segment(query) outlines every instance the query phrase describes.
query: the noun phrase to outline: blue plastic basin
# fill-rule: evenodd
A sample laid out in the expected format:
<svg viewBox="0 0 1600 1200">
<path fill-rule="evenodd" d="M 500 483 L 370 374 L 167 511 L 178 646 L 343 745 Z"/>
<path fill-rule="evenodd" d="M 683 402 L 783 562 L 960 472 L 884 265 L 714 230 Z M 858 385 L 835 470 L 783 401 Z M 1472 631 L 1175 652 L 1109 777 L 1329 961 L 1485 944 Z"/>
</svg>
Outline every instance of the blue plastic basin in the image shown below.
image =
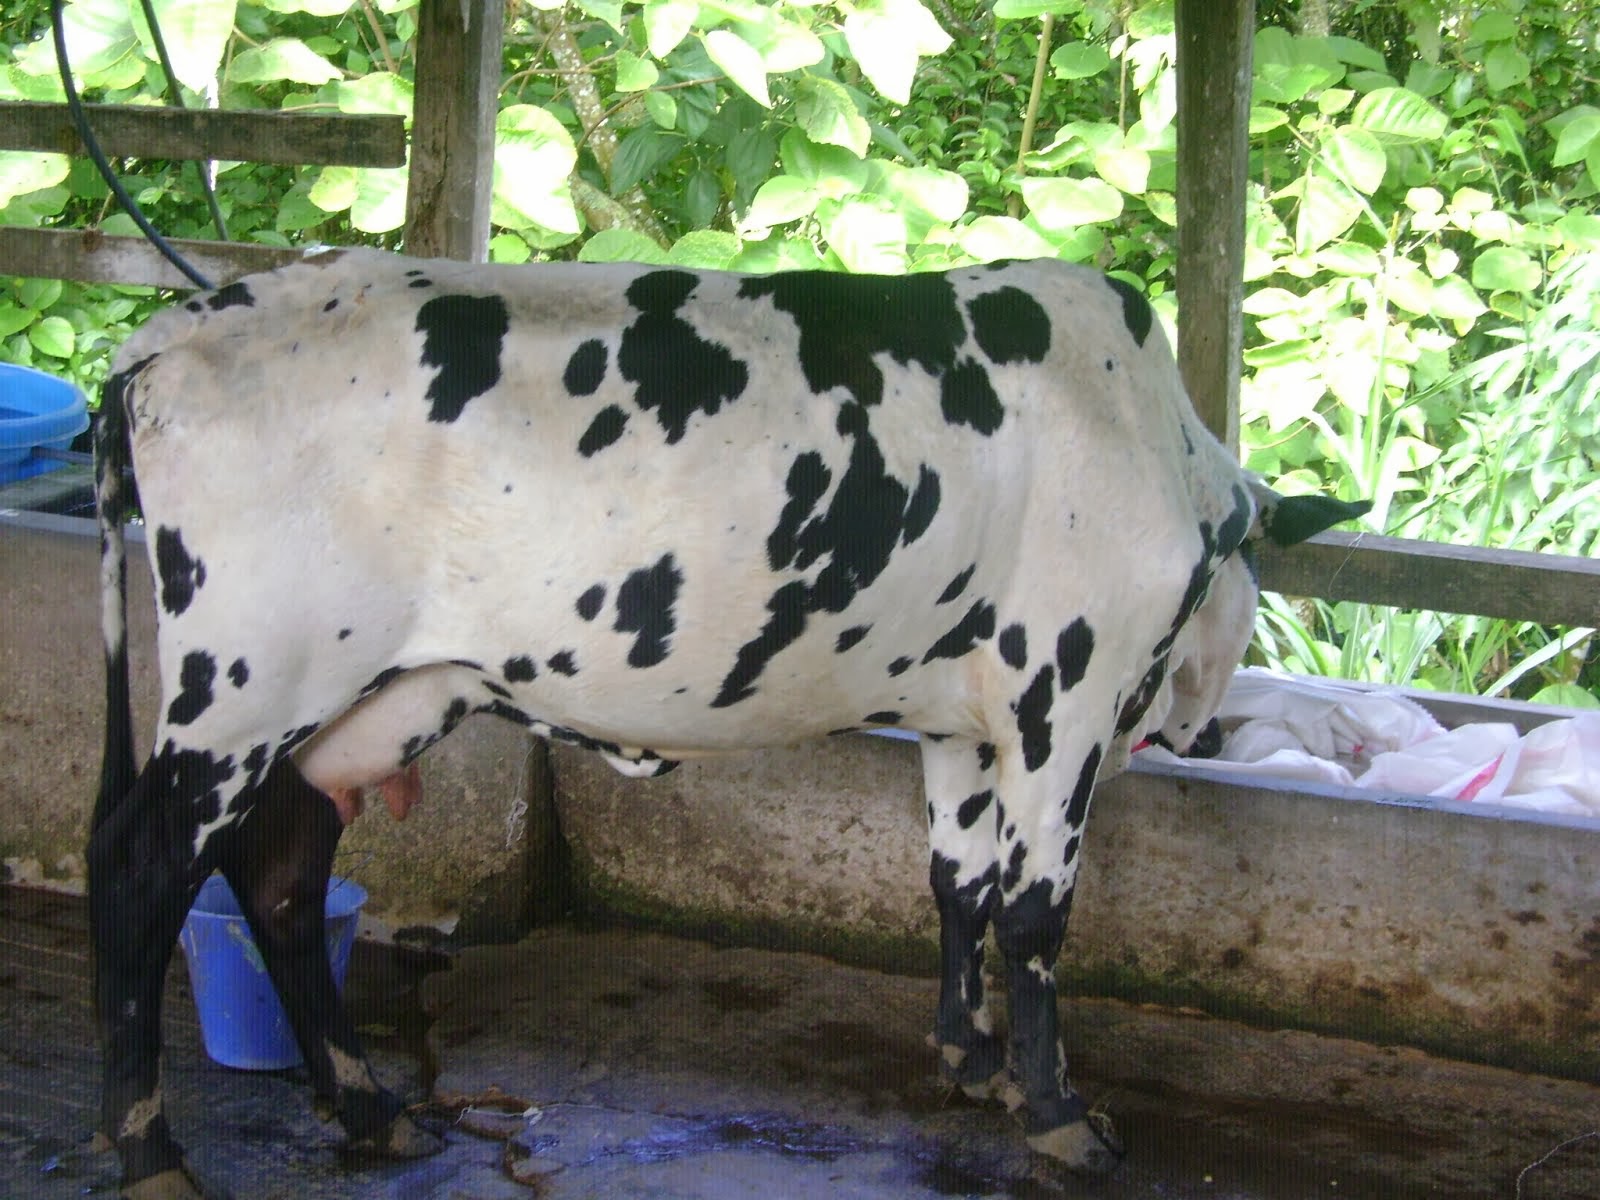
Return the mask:
<svg viewBox="0 0 1600 1200">
<path fill-rule="evenodd" d="M 36 448 L 67 449 L 75 437 L 87 428 L 89 421 L 85 398 L 75 385 L 35 369 L 0 363 L 0 485 L 39 474 L 61 465 L 58 461 L 33 454 Z"/>
<path fill-rule="evenodd" d="M 225 879 L 215 874 L 202 887 L 182 929 L 180 941 L 184 951 L 206 1051 L 212 1059 L 228 1067 L 251 1070 L 278 1070 L 299 1065 L 303 1061 L 291 1028 L 235 896 Z M 325 907 L 325 941 L 336 984 L 342 991 L 359 917 L 368 894 L 353 879 L 330 878 Z"/>
</svg>

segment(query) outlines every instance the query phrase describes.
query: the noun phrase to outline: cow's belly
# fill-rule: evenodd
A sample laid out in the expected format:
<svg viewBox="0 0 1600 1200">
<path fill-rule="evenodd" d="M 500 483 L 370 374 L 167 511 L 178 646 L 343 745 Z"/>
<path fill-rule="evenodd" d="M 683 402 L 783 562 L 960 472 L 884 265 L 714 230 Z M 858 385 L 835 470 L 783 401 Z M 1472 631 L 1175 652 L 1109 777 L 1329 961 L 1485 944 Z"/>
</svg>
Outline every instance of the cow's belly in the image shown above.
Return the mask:
<svg viewBox="0 0 1600 1200">
<path fill-rule="evenodd" d="M 321 790 L 370 787 L 386 779 L 471 713 L 486 712 L 511 719 L 537 733 L 597 748 L 622 771 L 651 775 L 650 763 L 703 757 L 801 741 L 848 729 L 889 726 L 974 737 L 985 734 L 976 702 L 975 662 L 941 662 L 910 667 L 886 684 L 869 679 L 871 654 L 851 662 L 829 648 L 820 656 L 805 646 L 773 672 L 773 677 L 737 705 L 713 708 L 707 701 L 721 681 L 665 671 L 650 680 L 597 668 L 588 681 L 572 675 L 508 686 L 489 672 L 459 665 L 437 664 L 410 670 L 323 726 L 293 756 L 302 774 Z"/>
</svg>

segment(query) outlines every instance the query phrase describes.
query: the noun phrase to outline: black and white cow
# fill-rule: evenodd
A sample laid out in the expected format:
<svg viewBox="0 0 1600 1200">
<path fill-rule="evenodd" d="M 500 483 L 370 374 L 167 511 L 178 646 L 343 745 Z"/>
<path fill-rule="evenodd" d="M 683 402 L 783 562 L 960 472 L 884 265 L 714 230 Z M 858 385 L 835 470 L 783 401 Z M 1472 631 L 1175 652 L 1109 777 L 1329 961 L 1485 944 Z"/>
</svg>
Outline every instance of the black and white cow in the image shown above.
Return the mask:
<svg viewBox="0 0 1600 1200">
<path fill-rule="evenodd" d="M 101 1126 L 121 1152 L 127 1196 L 204 1195 L 162 1116 L 158 1004 L 174 938 L 201 882 L 220 868 L 241 898 L 321 1097 L 361 1150 L 406 1157 L 439 1148 L 374 1079 L 330 979 L 321 936 L 323 891 L 341 826 L 328 795 L 387 779 L 472 713 L 488 712 L 597 750 L 629 774 L 656 775 L 677 760 L 875 725 L 922 731 L 933 888 L 943 924 L 943 981 L 935 1028 L 946 1071 L 970 1092 L 1020 1095 L 1029 1144 L 1077 1168 L 1106 1165 L 1116 1148 L 1066 1082 L 1053 982 L 1091 790 L 1147 732 L 1185 746 L 1211 714 L 1249 636 L 1257 591 L 1243 544 L 1254 530 L 1291 541 L 1360 510 L 1328 501 L 1286 502 L 1249 480 L 1194 416 L 1153 313 L 1136 291 L 1093 271 L 1042 260 L 891 279 L 804 272 L 764 277 L 632 265 L 489 267 L 352 250 L 243 280 L 161 313 L 125 344 L 106 389 L 98 457 L 108 686 L 107 748 L 89 850 L 91 914 L 106 1073 Z M 158 590 L 162 705 L 152 756 L 135 772 L 124 631 L 123 472 L 132 455 Z M 991 921 L 1005 956 L 1012 1013 L 1009 1048 L 990 1030 L 981 983 L 982 940 Z"/>
</svg>

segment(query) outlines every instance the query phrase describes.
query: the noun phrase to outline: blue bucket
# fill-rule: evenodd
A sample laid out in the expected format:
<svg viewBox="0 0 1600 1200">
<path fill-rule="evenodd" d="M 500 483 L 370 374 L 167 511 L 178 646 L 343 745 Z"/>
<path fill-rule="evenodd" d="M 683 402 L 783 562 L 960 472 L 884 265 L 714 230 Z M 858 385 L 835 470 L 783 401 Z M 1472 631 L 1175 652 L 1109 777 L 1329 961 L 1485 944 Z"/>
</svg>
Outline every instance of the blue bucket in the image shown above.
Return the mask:
<svg viewBox="0 0 1600 1200">
<path fill-rule="evenodd" d="M 186 959 L 207 1055 L 222 1065 L 246 1070 L 278 1070 L 301 1065 L 302 1058 L 290 1026 L 234 893 L 221 875 L 215 875 L 203 884 L 179 937 Z M 368 894 L 354 880 L 331 878 L 326 899 L 326 945 L 336 984 L 342 991 L 359 917 Z"/>
<path fill-rule="evenodd" d="M 61 464 L 56 460 L 33 453 L 37 449 L 67 450 L 73 439 L 87 428 L 89 421 L 85 398 L 75 385 L 34 369 L 8 364 L 0 364 L 0 485 L 52 470 Z"/>
</svg>

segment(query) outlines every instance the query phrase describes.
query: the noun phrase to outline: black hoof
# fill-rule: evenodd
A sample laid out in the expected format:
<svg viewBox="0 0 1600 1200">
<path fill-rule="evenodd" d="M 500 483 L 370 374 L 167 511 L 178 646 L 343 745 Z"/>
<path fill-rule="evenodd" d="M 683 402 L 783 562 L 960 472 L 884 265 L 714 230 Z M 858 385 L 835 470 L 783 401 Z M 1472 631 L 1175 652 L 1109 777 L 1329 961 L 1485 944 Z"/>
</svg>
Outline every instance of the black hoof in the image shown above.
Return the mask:
<svg viewBox="0 0 1600 1200">
<path fill-rule="evenodd" d="M 376 1133 L 348 1142 L 345 1148 L 346 1155 L 359 1158 L 401 1160 L 424 1158 L 440 1153 L 446 1146 L 443 1138 L 424 1128 L 403 1111 Z"/>
<path fill-rule="evenodd" d="M 1100 1114 L 1090 1114 L 1082 1118 L 1043 1132 L 1028 1135 L 1027 1142 L 1032 1150 L 1061 1163 L 1072 1171 L 1086 1175 L 1105 1175 L 1115 1170 L 1125 1158 L 1125 1151 L 1108 1118 Z"/>
</svg>

